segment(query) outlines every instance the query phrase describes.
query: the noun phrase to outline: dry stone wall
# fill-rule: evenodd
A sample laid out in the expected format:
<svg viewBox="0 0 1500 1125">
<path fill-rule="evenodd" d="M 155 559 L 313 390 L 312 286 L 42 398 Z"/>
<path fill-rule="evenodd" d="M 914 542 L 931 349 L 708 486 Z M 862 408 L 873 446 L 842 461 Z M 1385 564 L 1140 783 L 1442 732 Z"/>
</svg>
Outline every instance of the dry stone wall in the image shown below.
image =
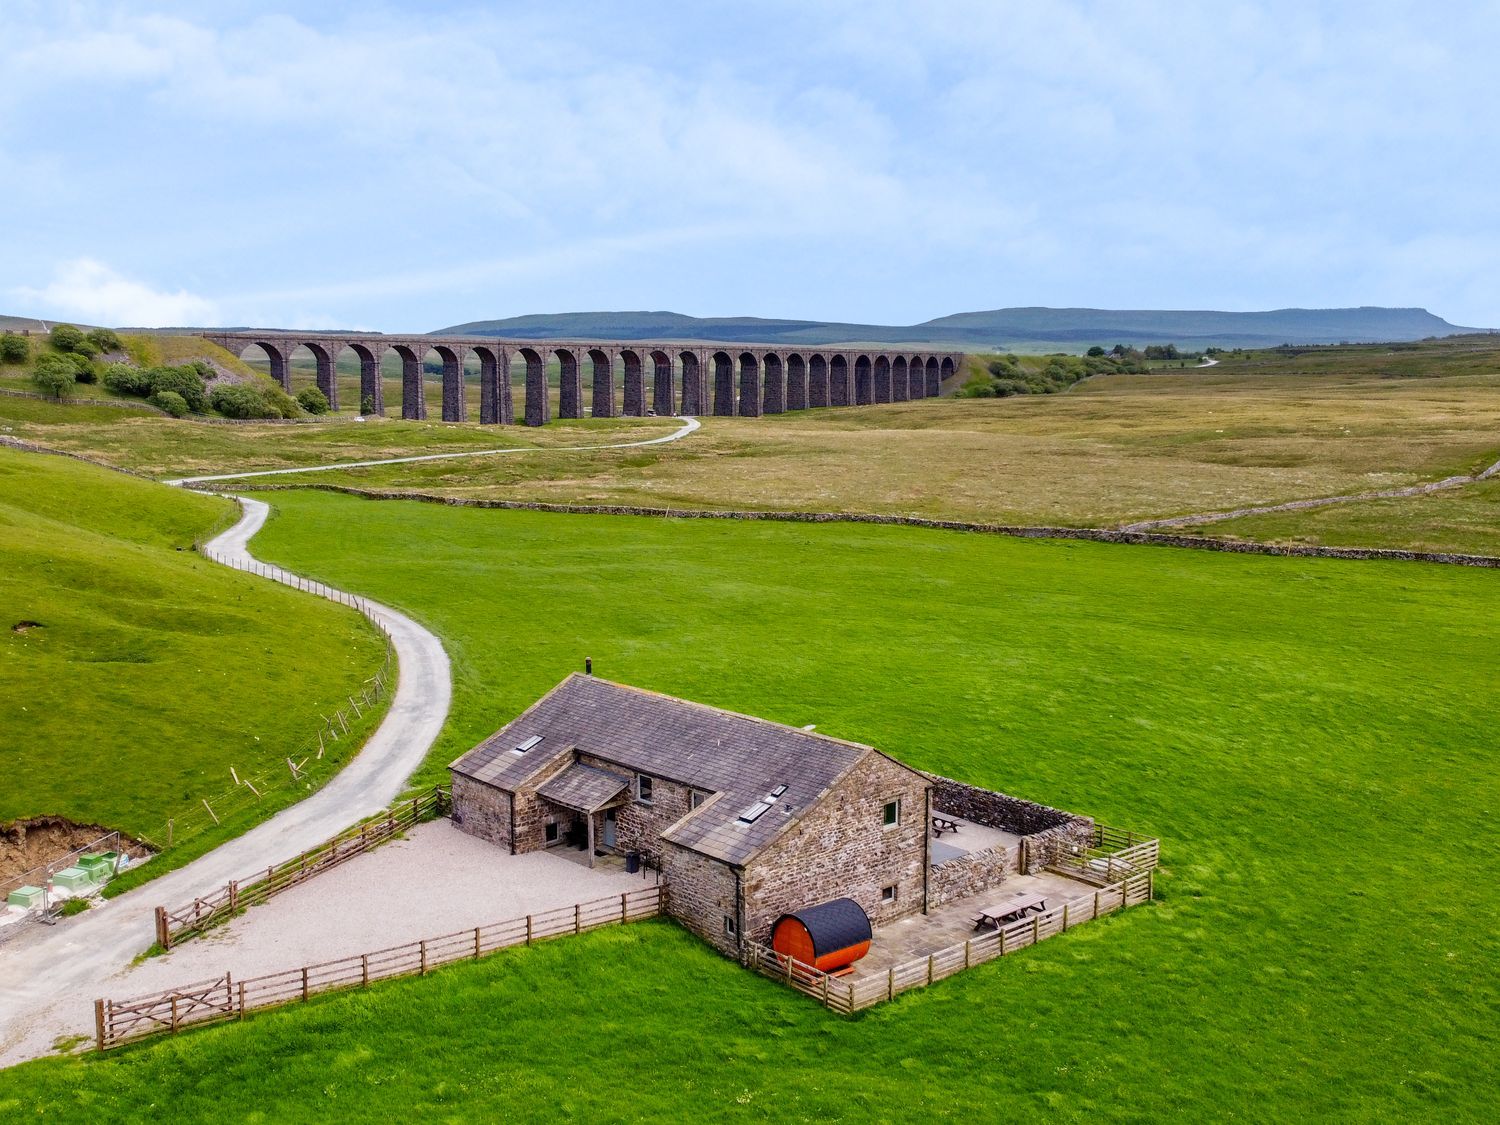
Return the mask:
<svg viewBox="0 0 1500 1125">
<path fill-rule="evenodd" d="M 1093 819 L 933 774 L 933 809 L 1023 837 L 1016 869 L 1028 874 L 1044 868 L 1061 855 L 1069 853 L 1076 847 L 1091 845 L 1093 836 Z"/>
<path fill-rule="evenodd" d="M 938 907 L 948 902 L 999 886 L 1008 876 L 1017 872 L 1019 849 L 1013 845 L 1001 844 L 989 849 L 973 852 L 941 862 L 933 867 L 930 876 L 929 907 Z"/>
</svg>

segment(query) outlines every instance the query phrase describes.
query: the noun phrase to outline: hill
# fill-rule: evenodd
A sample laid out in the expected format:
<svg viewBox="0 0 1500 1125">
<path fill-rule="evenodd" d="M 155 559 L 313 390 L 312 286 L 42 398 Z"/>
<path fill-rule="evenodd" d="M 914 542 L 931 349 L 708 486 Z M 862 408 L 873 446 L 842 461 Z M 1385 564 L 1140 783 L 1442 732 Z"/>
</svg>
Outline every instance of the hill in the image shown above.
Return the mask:
<svg viewBox="0 0 1500 1125">
<path fill-rule="evenodd" d="M 1422 308 L 1365 307 L 1341 309 L 1288 309 L 1248 312 L 1201 310 L 1112 310 L 1081 308 L 1013 308 L 955 314 L 908 326 L 743 317 L 698 318 L 671 312 L 584 312 L 532 315 L 469 322 L 440 329 L 435 334 L 474 334 L 526 339 L 659 339 L 810 346 L 837 343 L 910 343 L 993 350 L 1081 350 L 1091 345 L 1174 343 L 1181 347 L 1262 347 L 1278 345 L 1409 341 L 1483 330 L 1456 326 Z"/>
<path fill-rule="evenodd" d="M 211 563 L 192 550 L 193 542 L 235 518 L 233 506 L 223 500 L 185 492 L 67 458 L 0 448 L 0 731 L 0 821 L 49 815 L 155 837 L 163 823 L 232 786 L 231 766 L 247 777 L 280 765 L 285 753 L 304 744 L 336 705 L 358 690 L 383 658 L 383 641 L 358 613 Z M 204 836 L 201 847 L 268 815 L 303 792 L 280 788 L 232 820 L 223 806 L 224 832 Z M 318 781 L 353 750 L 353 740 L 340 744 Z M 177 820 L 178 853 L 184 846 L 185 821 Z M 8 861 L 0 848 L 0 873 Z"/>
</svg>

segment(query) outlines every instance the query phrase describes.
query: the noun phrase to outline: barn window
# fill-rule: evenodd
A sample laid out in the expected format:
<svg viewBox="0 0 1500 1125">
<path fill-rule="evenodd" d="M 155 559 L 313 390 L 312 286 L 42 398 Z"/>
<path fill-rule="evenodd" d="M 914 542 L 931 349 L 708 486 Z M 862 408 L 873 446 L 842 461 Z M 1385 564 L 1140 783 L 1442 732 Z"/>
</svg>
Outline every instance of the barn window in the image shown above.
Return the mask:
<svg viewBox="0 0 1500 1125">
<path fill-rule="evenodd" d="M 706 793 L 696 790 L 690 791 L 690 809 L 696 809 L 704 803 L 708 796 Z"/>
<path fill-rule="evenodd" d="M 556 821 L 548 821 L 545 825 L 544 835 L 546 844 L 552 844 L 557 842 L 559 837 L 559 827 Z"/>
<path fill-rule="evenodd" d="M 643 774 L 636 774 L 636 794 L 639 801 L 647 804 L 652 803 L 653 778 Z"/>
<path fill-rule="evenodd" d="M 900 799 L 898 798 L 885 803 L 883 807 L 882 822 L 885 827 L 892 827 L 900 824 Z"/>
<path fill-rule="evenodd" d="M 883 903 L 891 904 L 897 902 L 897 889 L 896 885 L 890 885 L 882 888 L 881 893 L 881 899 Z"/>
<path fill-rule="evenodd" d="M 736 935 L 737 929 L 734 917 L 730 915 L 725 915 L 723 919 L 723 928 L 726 935 L 732 937 Z"/>
</svg>

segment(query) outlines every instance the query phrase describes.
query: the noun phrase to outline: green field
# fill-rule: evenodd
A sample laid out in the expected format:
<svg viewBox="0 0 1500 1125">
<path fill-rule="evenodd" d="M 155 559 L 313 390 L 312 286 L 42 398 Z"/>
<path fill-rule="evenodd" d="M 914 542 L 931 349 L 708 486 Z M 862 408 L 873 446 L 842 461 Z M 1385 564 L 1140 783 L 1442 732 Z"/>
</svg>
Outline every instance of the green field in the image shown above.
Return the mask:
<svg viewBox="0 0 1500 1125">
<path fill-rule="evenodd" d="M 197 802 L 234 787 L 229 768 L 254 777 L 317 734 L 321 713 L 359 689 L 384 657 L 384 640 L 355 612 L 207 562 L 192 550 L 194 541 L 234 521 L 237 509 L 226 500 L 186 493 L 68 459 L 0 449 L 0 739 L 0 821 L 46 814 L 160 838 L 159 830 L 169 816 L 188 824 L 205 818 Z M 201 847 L 272 812 L 306 791 L 281 788 L 259 804 L 250 797 L 232 823 L 196 843 Z M 353 746 L 352 739 L 338 746 L 313 775 L 325 779 Z M 142 873 L 169 866 L 165 856 Z"/>
<path fill-rule="evenodd" d="M 879 745 L 910 763 L 1162 836 L 1160 901 L 845 1021 L 716 957 L 664 924 L 569 941 L 100 1059 L 47 1061 L 0 1073 L 0 1112 L 34 1109 L 52 1119 L 143 1119 L 170 1105 L 181 1119 L 219 1119 L 228 1105 L 270 1121 L 332 1116 L 776 1118 L 1482 1120 L 1494 1102 L 1499 898 L 1481 863 L 1496 848 L 1493 654 L 1500 636 L 1500 583 L 1488 572 L 1410 564 L 1296 560 L 865 527 L 744 524 L 493 512 L 278 492 L 279 514 L 256 544 L 263 556 L 403 607 L 439 632 L 454 659 L 454 711 L 423 780 L 591 656 L 601 675 Z"/>
</svg>

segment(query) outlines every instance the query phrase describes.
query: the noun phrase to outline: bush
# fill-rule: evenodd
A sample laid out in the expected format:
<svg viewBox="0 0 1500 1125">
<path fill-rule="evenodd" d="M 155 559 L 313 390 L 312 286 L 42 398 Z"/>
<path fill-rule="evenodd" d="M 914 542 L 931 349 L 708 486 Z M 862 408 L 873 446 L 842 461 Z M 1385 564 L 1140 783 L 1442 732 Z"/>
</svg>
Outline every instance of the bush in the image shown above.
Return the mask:
<svg viewBox="0 0 1500 1125">
<path fill-rule="evenodd" d="M 73 369 L 75 380 L 80 383 L 91 384 L 97 382 L 97 372 L 91 359 L 78 351 L 61 357 L 64 361 L 69 363 Z"/>
<path fill-rule="evenodd" d="M 152 394 L 148 401 L 175 418 L 182 418 L 189 413 L 188 403 L 181 394 L 171 390 L 162 390 Z"/>
<path fill-rule="evenodd" d="M 103 376 L 103 385 L 121 394 L 140 396 L 148 395 L 152 389 L 149 373 L 143 369 L 124 363 L 114 363 L 106 367 Z"/>
<path fill-rule="evenodd" d="M 296 401 L 299 406 L 308 413 L 314 415 L 322 415 L 328 413 L 330 409 L 329 401 L 320 388 L 316 387 L 306 387 L 296 395 Z"/>
<path fill-rule="evenodd" d="M 52 329 L 50 335 L 50 342 L 55 349 L 60 352 L 72 352 L 85 338 L 83 331 L 75 326 L 68 324 L 59 324 Z"/>
<path fill-rule="evenodd" d="M 30 376 L 31 383 L 42 393 L 60 400 L 74 386 L 76 369 L 64 356 L 48 355 L 40 358 L 34 367 Z"/>
<path fill-rule="evenodd" d="M 215 410 L 226 417 L 242 419 L 255 418 L 270 418 L 279 416 L 280 412 L 268 402 L 265 395 L 256 387 L 246 384 L 226 384 L 215 388 L 208 399 Z"/>
<path fill-rule="evenodd" d="M 71 354 L 78 355 L 91 359 L 97 356 L 100 350 L 92 341 L 85 337 L 85 338 L 79 341 L 72 350 Z"/>
<path fill-rule="evenodd" d="M 260 393 L 274 413 L 270 416 L 290 419 L 296 417 L 301 413 L 301 409 L 296 400 L 291 396 L 276 383 L 268 383 L 260 388 Z"/>
<path fill-rule="evenodd" d="M 105 328 L 96 328 L 86 334 L 85 339 L 95 348 L 98 353 L 123 351 L 123 342 L 115 331 Z"/>
<path fill-rule="evenodd" d="M 368 416 L 375 414 L 375 401 L 373 395 L 367 394 L 361 397 L 360 411 L 361 415 Z"/>
<path fill-rule="evenodd" d="M 71 898 L 62 903 L 59 913 L 64 917 L 72 917 L 87 911 L 91 906 L 85 898 Z"/>
<path fill-rule="evenodd" d="M 29 341 L 25 337 L 8 333 L 0 336 L 0 362 L 14 364 L 24 363 L 29 357 L 30 353 Z"/>
<path fill-rule="evenodd" d="M 208 408 L 208 402 L 203 378 L 195 366 L 186 365 L 177 367 L 156 367 L 148 371 L 151 392 L 173 391 L 181 396 L 193 412 L 202 413 Z"/>
<path fill-rule="evenodd" d="M 1104 348 L 1100 346 L 1093 346 L 1088 349 L 1086 354 L 1090 357 L 1103 357 L 1106 353 Z"/>
</svg>

